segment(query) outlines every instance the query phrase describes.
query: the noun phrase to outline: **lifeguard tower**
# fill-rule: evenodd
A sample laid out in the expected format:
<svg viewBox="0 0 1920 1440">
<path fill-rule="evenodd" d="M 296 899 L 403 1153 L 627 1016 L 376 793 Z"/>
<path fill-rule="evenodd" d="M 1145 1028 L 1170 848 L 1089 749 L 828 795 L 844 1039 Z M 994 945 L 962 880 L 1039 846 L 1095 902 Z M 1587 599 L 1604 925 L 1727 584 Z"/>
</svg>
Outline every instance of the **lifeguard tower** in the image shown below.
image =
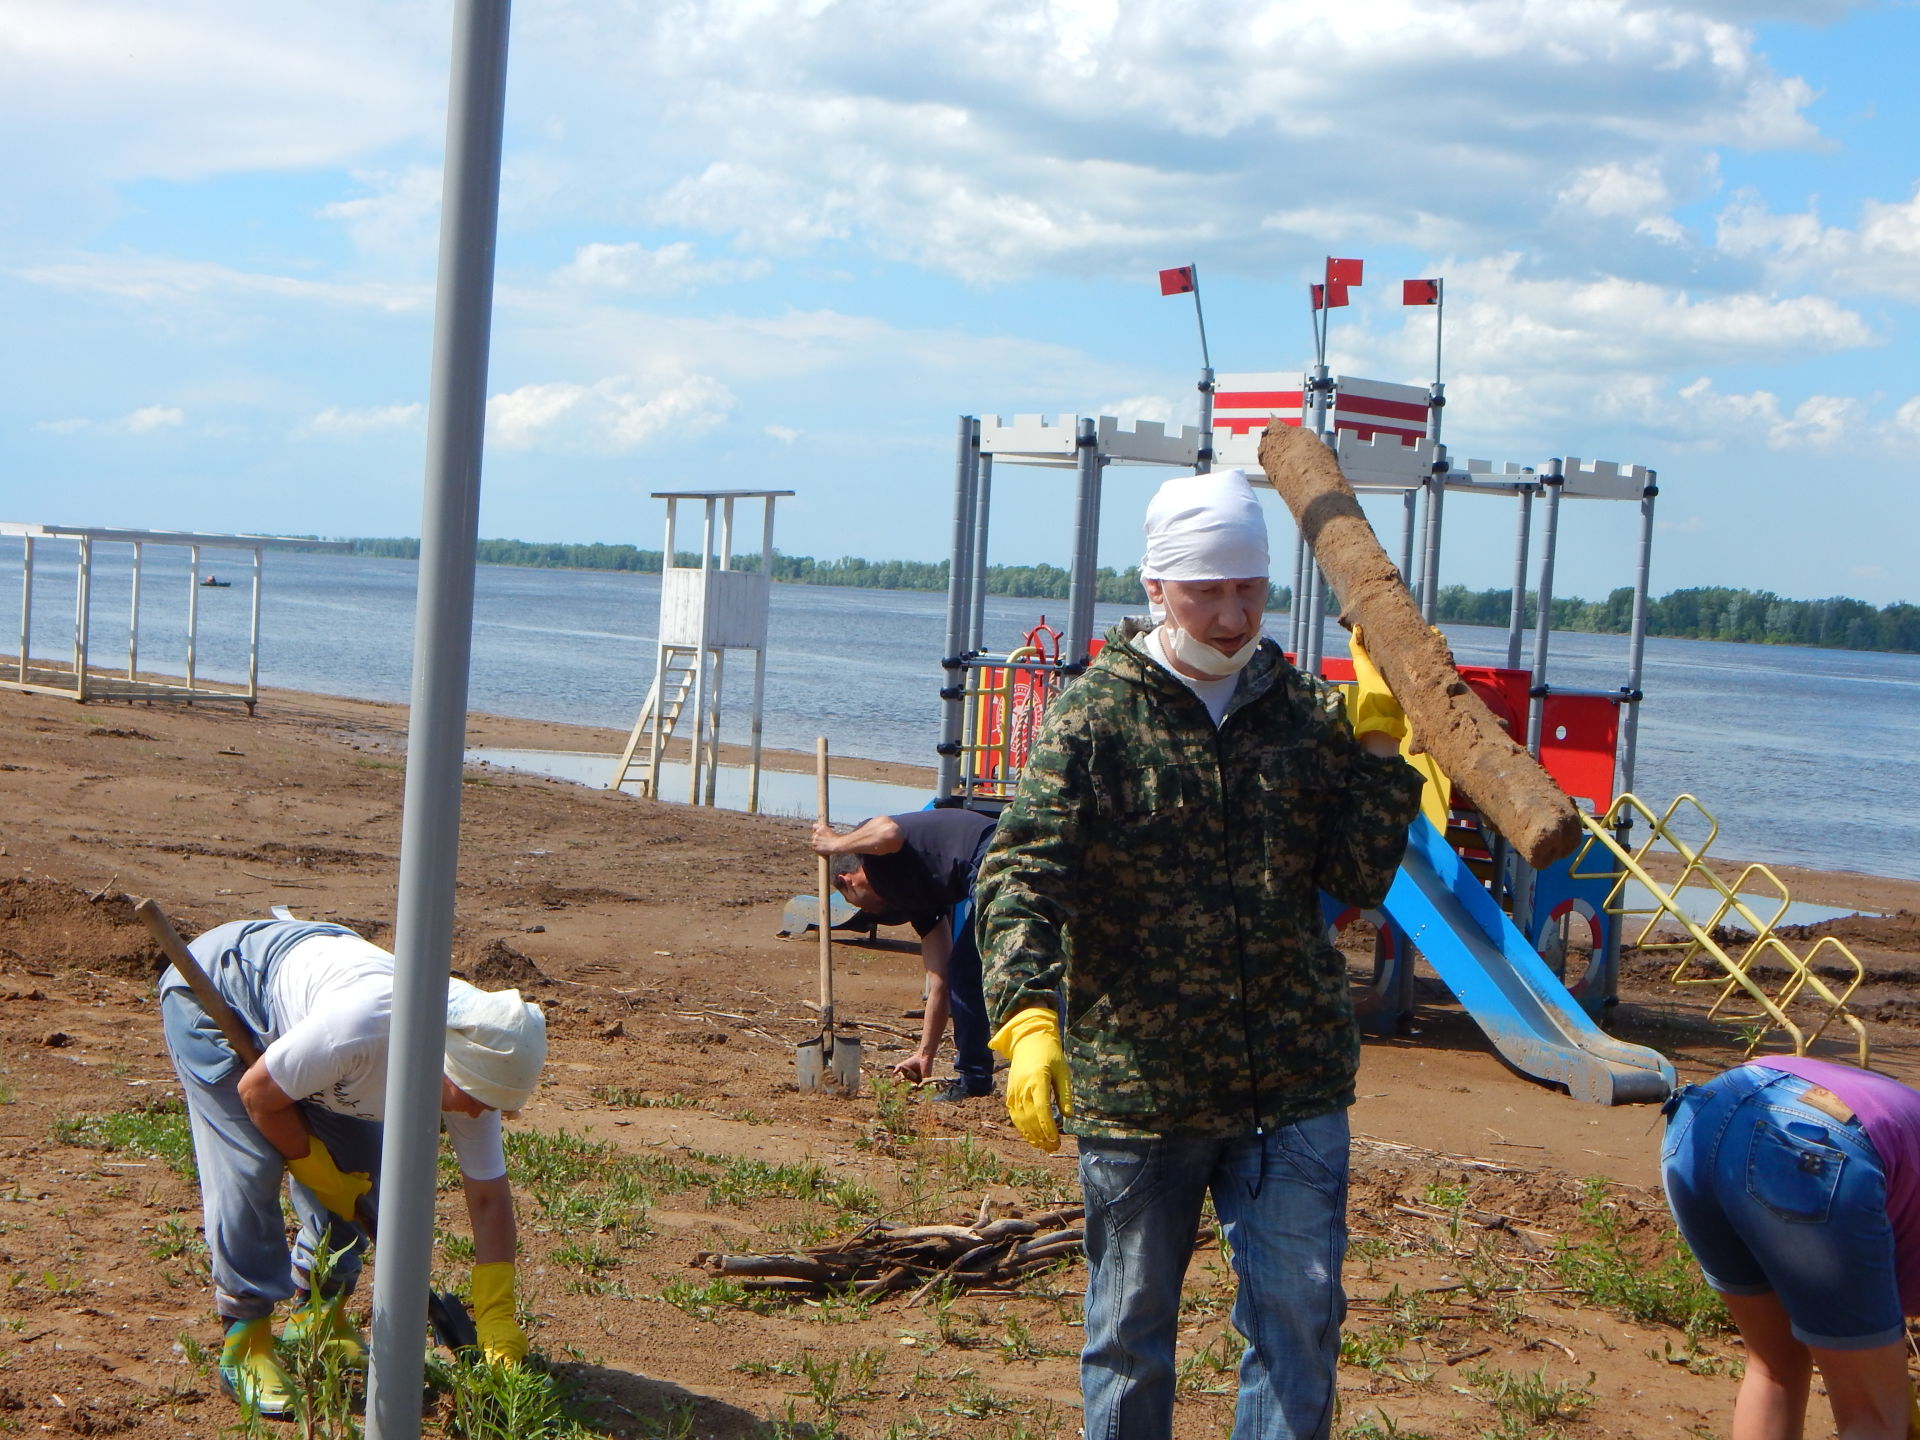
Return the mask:
<svg viewBox="0 0 1920 1440">
<path fill-rule="evenodd" d="M 636 783 L 641 794 L 660 799 L 660 771 L 683 714 L 691 708 L 693 723 L 687 739 L 688 771 L 687 803 L 714 805 L 719 761 L 719 719 L 726 651 L 751 650 L 754 659 L 747 811 L 756 814 L 758 809 L 775 502 L 793 491 L 721 490 L 653 493 L 667 503 L 654 679 L 611 779 L 611 789 Z M 762 502 L 760 561 L 756 569 L 736 569 L 734 543 L 736 503 L 754 500 Z M 701 539 L 697 565 L 681 565 L 676 546 L 680 502 L 697 502 L 702 506 Z"/>
</svg>

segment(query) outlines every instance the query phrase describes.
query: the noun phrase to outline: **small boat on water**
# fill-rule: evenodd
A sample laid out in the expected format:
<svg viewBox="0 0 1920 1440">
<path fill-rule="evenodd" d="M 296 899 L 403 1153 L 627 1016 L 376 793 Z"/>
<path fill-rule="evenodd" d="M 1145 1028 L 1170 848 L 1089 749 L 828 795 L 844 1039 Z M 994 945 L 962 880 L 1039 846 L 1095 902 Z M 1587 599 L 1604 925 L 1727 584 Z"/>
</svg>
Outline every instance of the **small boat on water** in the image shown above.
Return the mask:
<svg viewBox="0 0 1920 1440">
<path fill-rule="evenodd" d="M 231 588 L 232 582 L 228 580 L 221 580 L 210 574 L 199 582 L 200 588 Z"/>
</svg>

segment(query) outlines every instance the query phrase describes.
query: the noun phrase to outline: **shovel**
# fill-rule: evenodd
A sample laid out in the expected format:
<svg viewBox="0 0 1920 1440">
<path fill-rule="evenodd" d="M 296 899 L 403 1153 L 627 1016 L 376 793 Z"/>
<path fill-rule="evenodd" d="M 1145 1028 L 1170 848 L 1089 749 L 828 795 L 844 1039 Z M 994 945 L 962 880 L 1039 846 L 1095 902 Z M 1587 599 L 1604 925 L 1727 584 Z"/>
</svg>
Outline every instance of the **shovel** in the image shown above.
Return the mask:
<svg viewBox="0 0 1920 1440">
<path fill-rule="evenodd" d="M 183 978 L 196 999 L 215 1022 L 242 1065 L 249 1068 L 259 1060 L 261 1053 L 255 1036 L 212 983 L 158 904 L 150 898 L 138 901 L 134 908 L 165 956 Z M 429 1292 L 428 1322 L 436 1341 L 455 1353 L 478 1346 L 477 1329 L 462 1299 L 454 1292 Z M 355 1221 L 371 1243 L 375 1239 L 375 1212 L 363 1197 L 356 1206 Z"/>
<path fill-rule="evenodd" d="M 801 1091 L 831 1090 L 850 1097 L 858 1092 L 861 1048 L 859 1040 L 837 1036 L 834 1015 L 831 922 L 818 925 L 821 1036 L 801 1043 L 796 1050 L 796 1082 Z M 828 747 L 826 737 L 819 737 L 816 750 L 818 819 L 824 824 L 828 819 Z M 829 857 L 818 856 L 819 916 L 831 915 L 832 892 Z"/>
</svg>

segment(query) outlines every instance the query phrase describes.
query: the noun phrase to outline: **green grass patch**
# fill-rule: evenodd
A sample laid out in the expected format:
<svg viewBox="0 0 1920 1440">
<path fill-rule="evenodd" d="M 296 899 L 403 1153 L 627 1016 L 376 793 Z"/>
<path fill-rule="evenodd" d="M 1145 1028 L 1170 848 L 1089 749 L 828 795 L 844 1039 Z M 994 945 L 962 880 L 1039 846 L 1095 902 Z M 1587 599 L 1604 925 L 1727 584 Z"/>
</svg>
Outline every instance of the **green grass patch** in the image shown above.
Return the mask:
<svg viewBox="0 0 1920 1440">
<path fill-rule="evenodd" d="M 1590 1233 L 1586 1239 L 1565 1243 L 1554 1259 L 1560 1281 L 1590 1301 L 1638 1322 L 1673 1326 L 1692 1340 L 1732 1331 L 1731 1320 L 1717 1294 L 1705 1282 L 1690 1252 L 1677 1232 L 1668 1227 L 1666 1252 L 1655 1257 L 1627 1245 L 1617 1210 L 1609 1199 L 1604 1179 L 1592 1178 L 1585 1182 L 1580 1214 Z"/>
<path fill-rule="evenodd" d="M 55 1142 L 116 1153 L 132 1154 L 161 1160 L 177 1173 L 192 1180 L 197 1175 L 188 1120 L 183 1102 L 169 1099 L 146 1102 L 136 1108 L 55 1121 L 50 1135 Z"/>
</svg>

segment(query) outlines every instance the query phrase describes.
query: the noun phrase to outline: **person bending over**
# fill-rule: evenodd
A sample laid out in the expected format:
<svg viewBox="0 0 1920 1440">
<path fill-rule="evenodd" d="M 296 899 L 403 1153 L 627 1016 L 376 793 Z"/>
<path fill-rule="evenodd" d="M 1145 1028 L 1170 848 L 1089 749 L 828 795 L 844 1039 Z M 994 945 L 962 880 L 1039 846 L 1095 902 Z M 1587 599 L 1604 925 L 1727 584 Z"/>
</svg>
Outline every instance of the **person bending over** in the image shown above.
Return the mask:
<svg viewBox="0 0 1920 1440">
<path fill-rule="evenodd" d="M 1719 1292 L 1745 1343 L 1746 1364 L 1733 1415 L 1733 1440 L 1798 1440 L 1804 1432 L 1812 1371 L 1820 1370 L 1841 1440 L 1901 1440 L 1920 1433 L 1920 1414 L 1910 1397 L 1905 1317 L 1920 1314 L 1920 1092 L 1885 1076 L 1846 1065 L 1795 1057 L 1768 1057 L 1736 1067 L 1702 1085 L 1682 1087 L 1667 1102 L 1661 1169 L 1669 1206 L 1709 1285 Z"/>
<path fill-rule="evenodd" d="M 833 882 L 840 895 L 866 911 L 903 913 L 920 935 L 927 993 L 920 1044 L 892 1068 L 896 1076 L 918 1082 L 930 1080 L 950 1012 L 953 1026 L 957 1076 L 933 1097 L 955 1101 L 993 1093 L 991 1050 L 971 902 L 976 871 L 994 827 L 994 817 L 963 809 L 941 808 L 870 818 L 843 837 L 819 821 L 810 833 L 813 851 L 833 859 Z"/>
<path fill-rule="evenodd" d="M 188 948 L 263 1050 L 255 1064 L 244 1066 L 175 968 L 169 966 L 158 983 L 165 1041 L 184 1094 L 197 1163 L 216 1308 L 226 1329 L 218 1371 L 229 1394 L 265 1415 L 288 1415 L 295 1404 L 292 1383 L 276 1356 L 270 1318 L 277 1303 L 297 1300 L 285 1338 L 317 1335 L 351 1368 L 365 1365 L 365 1346 L 341 1307 L 358 1280 L 366 1237 L 355 1216 L 376 1211 L 394 980 L 393 957 L 343 926 L 271 919 L 227 923 L 201 934 Z M 514 1313 L 516 1222 L 502 1145 L 501 1118 L 521 1108 L 535 1089 L 547 1049 L 544 1015 L 515 990 L 485 992 L 455 978 L 449 983 L 441 1109 L 459 1167 L 474 1241 L 472 1293 L 480 1347 L 490 1360 L 519 1362 L 528 1344 Z M 299 1233 L 290 1255 L 279 1204 L 283 1177 L 288 1177 Z M 334 1258 L 324 1294 L 311 1293 L 314 1258 L 323 1241 Z"/>
</svg>

